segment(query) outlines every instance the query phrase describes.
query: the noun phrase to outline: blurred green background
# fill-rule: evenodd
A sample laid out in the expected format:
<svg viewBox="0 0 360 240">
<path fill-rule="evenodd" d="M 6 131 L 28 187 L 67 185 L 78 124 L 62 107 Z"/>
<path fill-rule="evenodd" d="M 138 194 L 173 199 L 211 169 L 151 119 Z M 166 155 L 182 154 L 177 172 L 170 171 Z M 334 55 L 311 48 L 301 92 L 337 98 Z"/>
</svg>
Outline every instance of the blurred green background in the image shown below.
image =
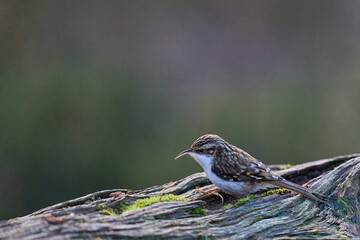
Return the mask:
<svg viewBox="0 0 360 240">
<path fill-rule="evenodd" d="M 360 128 L 360 1 L 133 1 L 25 1 L 3 0 L 0 6 L 0 220 L 30 213 L 40 208 L 100 190 L 118 188 L 139 189 L 176 180 L 202 170 L 189 156 L 175 161 L 174 156 L 191 145 L 196 138 L 206 133 L 216 133 L 268 164 L 290 163 L 294 164 L 339 155 L 359 152 Z"/>
</svg>

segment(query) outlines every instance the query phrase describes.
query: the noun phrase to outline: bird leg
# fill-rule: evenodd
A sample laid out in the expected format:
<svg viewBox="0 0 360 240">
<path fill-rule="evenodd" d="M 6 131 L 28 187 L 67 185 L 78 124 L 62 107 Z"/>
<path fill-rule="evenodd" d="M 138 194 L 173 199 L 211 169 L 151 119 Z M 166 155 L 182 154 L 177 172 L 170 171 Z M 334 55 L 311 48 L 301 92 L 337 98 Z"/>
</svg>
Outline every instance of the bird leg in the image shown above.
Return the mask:
<svg viewBox="0 0 360 240">
<path fill-rule="evenodd" d="M 201 193 L 205 194 L 209 194 L 214 195 L 221 198 L 222 204 L 224 204 L 224 200 L 223 196 L 218 193 L 219 189 L 217 188 L 205 191 L 197 188 L 195 190 Z"/>
<path fill-rule="evenodd" d="M 126 196 L 126 194 L 120 191 L 116 192 L 114 192 L 109 194 L 112 198 L 113 196 L 115 201 L 116 201 Z"/>
</svg>

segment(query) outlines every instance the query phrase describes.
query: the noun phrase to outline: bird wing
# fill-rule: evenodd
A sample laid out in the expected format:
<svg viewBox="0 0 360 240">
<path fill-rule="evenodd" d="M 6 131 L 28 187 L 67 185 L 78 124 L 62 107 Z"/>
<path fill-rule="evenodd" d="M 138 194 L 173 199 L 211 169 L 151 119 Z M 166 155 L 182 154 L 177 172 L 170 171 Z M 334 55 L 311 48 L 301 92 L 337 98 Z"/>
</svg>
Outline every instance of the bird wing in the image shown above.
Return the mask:
<svg viewBox="0 0 360 240">
<path fill-rule="evenodd" d="M 212 167 L 212 171 L 220 178 L 224 180 L 237 182 L 246 181 L 274 181 L 278 180 L 282 178 L 276 174 L 267 166 L 244 151 L 240 149 L 236 148 L 236 151 L 226 152 L 216 152 L 217 156 L 215 156 Z"/>
</svg>

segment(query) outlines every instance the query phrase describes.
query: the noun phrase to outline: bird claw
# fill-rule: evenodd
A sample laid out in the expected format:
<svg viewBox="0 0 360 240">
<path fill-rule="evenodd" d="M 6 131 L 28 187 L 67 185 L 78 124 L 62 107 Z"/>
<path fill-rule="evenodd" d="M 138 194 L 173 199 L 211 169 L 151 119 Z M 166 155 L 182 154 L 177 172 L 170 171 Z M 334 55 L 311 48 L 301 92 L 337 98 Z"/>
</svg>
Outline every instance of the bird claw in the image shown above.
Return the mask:
<svg viewBox="0 0 360 240">
<path fill-rule="evenodd" d="M 120 191 L 116 192 L 114 192 L 109 194 L 112 198 L 113 196 L 115 201 L 116 201 L 122 198 L 122 197 L 126 196 L 126 194 Z"/>
<path fill-rule="evenodd" d="M 209 194 L 214 195 L 221 198 L 222 204 L 224 204 L 224 199 L 222 195 L 218 193 L 219 189 L 214 189 L 206 191 L 196 188 L 195 190 L 201 193 L 205 194 Z"/>
</svg>

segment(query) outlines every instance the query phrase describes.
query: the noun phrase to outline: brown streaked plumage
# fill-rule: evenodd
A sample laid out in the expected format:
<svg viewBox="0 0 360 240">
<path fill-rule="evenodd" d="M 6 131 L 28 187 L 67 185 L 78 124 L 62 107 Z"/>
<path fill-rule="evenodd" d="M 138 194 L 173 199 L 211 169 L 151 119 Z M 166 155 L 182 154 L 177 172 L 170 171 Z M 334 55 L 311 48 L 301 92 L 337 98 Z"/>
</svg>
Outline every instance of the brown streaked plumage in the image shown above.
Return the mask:
<svg viewBox="0 0 360 240">
<path fill-rule="evenodd" d="M 322 201 L 323 196 L 309 189 L 288 181 L 275 173 L 267 166 L 246 152 L 239 148 L 230 144 L 220 137 L 212 134 L 208 134 L 198 138 L 192 145 L 190 149 L 186 150 L 179 154 L 176 158 L 180 157 L 187 154 L 191 155 L 203 168 L 210 180 L 221 190 L 232 195 L 239 196 L 245 196 L 258 191 L 275 187 L 283 187 L 301 194 L 311 199 L 318 201 Z"/>
</svg>

